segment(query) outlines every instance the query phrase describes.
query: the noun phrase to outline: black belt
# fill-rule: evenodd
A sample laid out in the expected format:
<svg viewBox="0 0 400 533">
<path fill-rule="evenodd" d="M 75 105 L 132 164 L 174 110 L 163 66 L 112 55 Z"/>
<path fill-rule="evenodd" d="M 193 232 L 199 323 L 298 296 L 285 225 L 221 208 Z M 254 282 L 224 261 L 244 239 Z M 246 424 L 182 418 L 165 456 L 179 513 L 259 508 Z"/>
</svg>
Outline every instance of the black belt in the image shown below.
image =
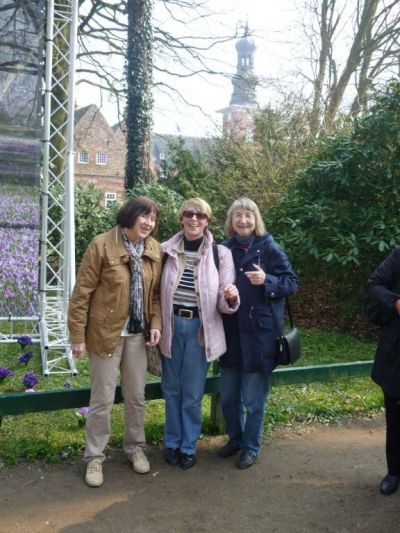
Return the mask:
<svg viewBox="0 0 400 533">
<path fill-rule="evenodd" d="M 182 318 L 189 319 L 198 318 L 199 316 L 199 312 L 197 307 L 190 308 L 186 308 L 181 306 L 178 306 L 174 305 L 173 308 L 174 315 L 176 315 Z"/>
</svg>

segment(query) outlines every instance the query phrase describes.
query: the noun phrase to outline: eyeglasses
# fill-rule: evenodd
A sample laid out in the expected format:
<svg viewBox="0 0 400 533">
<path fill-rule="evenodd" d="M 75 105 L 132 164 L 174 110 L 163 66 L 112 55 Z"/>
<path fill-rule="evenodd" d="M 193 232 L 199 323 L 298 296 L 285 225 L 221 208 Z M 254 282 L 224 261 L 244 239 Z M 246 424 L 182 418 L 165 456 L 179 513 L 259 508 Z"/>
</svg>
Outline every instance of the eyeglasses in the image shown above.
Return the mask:
<svg viewBox="0 0 400 533">
<path fill-rule="evenodd" d="M 208 217 L 205 213 L 188 211 L 183 211 L 182 216 L 189 219 L 193 218 L 194 215 L 198 220 L 204 220 L 208 219 Z"/>
</svg>

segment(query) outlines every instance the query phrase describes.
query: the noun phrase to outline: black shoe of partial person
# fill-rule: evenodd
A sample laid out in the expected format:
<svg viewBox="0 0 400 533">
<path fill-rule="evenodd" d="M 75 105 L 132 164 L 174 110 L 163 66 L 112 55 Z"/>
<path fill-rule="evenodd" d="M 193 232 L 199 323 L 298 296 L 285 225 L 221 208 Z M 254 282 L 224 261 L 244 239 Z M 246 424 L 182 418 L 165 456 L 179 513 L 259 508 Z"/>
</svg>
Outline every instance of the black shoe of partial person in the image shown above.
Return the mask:
<svg viewBox="0 0 400 533">
<path fill-rule="evenodd" d="M 217 455 L 220 459 L 228 458 L 232 456 L 237 453 L 240 449 L 241 448 L 231 441 L 228 441 L 225 445 L 218 450 Z"/>
<path fill-rule="evenodd" d="M 189 469 L 195 465 L 196 461 L 195 455 L 191 454 L 186 454 L 182 453 L 180 456 L 180 467 L 185 470 Z"/>
<path fill-rule="evenodd" d="M 166 463 L 172 466 L 177 466 L 179 463 L 179 450 L 174 448 L 166 448 L 164 452 L 164 455 Z"/>
<path fill-rule="evenodd" d="M 380 485 L 380 492 L 384 495 L 388 495 L 392 494 L 396 492 L 400 483 L 400 477 L 389 474 L 387 474 L 383 479 Z"/>
<path fill-rule="evenodd" d="M 245 469 L 251 466 L 256 460 L 256 456 L 246 449 L 242 450 L 237 460 L 236 459 L 236 464 L 237 468 L 241 469 Z"/>
</svg>

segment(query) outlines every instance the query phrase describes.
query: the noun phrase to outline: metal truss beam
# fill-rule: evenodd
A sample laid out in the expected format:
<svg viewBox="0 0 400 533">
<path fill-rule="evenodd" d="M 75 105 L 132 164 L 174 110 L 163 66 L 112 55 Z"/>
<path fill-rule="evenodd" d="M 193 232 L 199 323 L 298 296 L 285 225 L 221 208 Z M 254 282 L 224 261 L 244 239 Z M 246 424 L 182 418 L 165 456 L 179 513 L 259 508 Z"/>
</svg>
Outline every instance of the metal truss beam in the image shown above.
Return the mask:
<svg viewBox="0 0 400 533">
<path fill-rule="evenodd" d="M 74 87 L 78 16 L 78 0 L 47 0 L 47 13 L 44 102 L 43 173 L 41 196 L 42 202 L 40 285 L 40 333 L 42 368 L 45 375 L 52 373 L 76 373 L 76 366 L 68 342 L 66 318 L 69 296 L 75 281 L 74 198 L 73 163 Z"/>
</svg>

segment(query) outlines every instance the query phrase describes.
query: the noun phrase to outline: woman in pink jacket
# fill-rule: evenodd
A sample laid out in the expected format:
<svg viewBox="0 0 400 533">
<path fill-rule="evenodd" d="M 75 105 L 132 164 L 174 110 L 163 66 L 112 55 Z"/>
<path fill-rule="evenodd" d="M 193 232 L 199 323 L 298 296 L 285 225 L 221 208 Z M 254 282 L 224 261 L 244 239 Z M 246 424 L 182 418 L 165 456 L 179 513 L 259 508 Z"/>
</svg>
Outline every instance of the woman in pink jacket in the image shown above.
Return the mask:
<svg viewBox="0 0 400 533">
<path fill-rule="evenodd" d="M 208 227 L 213 213 L 207 202 L 199 198 L 192 198 L 184 202 L 177 214 L 183 230 L 161 245 L 166 256 L 163 260 L 164 265 L 161 282 L 163 331 L 160 343 L 160 348 L 163 355 L 162 388 L 165 401 L 166 418 L 164 432 L 165 461 L 172 466 L 180 465 L 182 469 L 191 468 L 195 463 L 196 443 L 201 431 L 202 420 L 201 413 L 201 403 L 209 362 L 216 360 L 226 351 L 226 344 L 221 313 L 234 313 L 239 307 L 238 291 L 234 284 L 235 272 L 231 252 L 224 246 L 216 246 Z"/>
</svg>

